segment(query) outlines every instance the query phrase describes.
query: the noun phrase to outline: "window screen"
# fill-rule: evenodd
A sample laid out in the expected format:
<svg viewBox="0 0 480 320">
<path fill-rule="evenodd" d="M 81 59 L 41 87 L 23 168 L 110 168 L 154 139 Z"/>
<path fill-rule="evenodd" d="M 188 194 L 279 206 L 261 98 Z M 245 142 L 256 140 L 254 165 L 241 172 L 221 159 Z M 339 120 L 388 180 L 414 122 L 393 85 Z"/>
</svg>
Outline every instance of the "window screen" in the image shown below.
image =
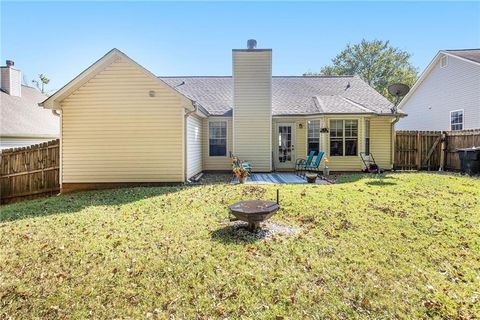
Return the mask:
<svg viewBox="0 0 480 320">
<path fill-rule="evenodd" d="M 453 111 L 450 113 L 451 119 L 451 129 L 452 131 L 463 130 L 463 110 L 456 110 L 458 111 Z"/>
<path fill-rule="evenodd" d="M 315 151 L 317 155 L 319 151 L 320 131 L 320 121 L 318 120 L 311 120 L 307 122 L 308 127 L 307 140 L 307 155 L 309 155 L 311 151 Z"/>
<path fill-rule="evenodd" d="M 227 152 L 227 125 L 226 121 L 216 121 L 214 122 L 209 122 L 209 156 L 226 156 Z"/>
</svg>

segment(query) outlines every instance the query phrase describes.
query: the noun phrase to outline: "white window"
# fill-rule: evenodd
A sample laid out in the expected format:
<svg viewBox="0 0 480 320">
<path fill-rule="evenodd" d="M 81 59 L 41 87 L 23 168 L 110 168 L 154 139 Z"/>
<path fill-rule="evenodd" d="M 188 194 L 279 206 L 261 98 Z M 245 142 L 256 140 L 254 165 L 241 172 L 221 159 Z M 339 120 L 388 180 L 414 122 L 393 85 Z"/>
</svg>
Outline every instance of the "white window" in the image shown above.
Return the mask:
<svg viewBox="0 0 480 320">
<path fill-rule="evenodd" d="M 358 120 L 330 120 L 330 156 L 356 156 L 358 153 Z"/>
<path fill-rule="evenodd" d="M 311 151 L 315 151 L 317 155 L 319 151 L 320 129 L 320 121 L 318 120 L 309 120 L 307 123 L 308 127 L 307 138 L 307 155 L 311 155 L 310 154 Z"/>
<path fill-rule="evenodd" d="M 450 114 L 451 129 L 452 131 L 463 130 L 463 125 L 464 119 L 463 121 L 464 115 L 464 111 L 462 110 L 454 110 L 456 111 L 451 111 Z"/>
<path fill-rule="evenodd" d="M 448 62 L 448 58 L 447 56 L 443 56 L 441 59 L 441 68 L 445 68 L 447 66 Z"/>
<path fill-rule="evenodd" d="M 209 156 L 227 156 L 227 121 L 213 121 L 209 123 Z"/>
<path fill-rule="evenodd" d="M 370 121 L 371 120 L 367 119 L 365 121 L 365 154 L 368 155 L 370 154 Z"/>
</svg>

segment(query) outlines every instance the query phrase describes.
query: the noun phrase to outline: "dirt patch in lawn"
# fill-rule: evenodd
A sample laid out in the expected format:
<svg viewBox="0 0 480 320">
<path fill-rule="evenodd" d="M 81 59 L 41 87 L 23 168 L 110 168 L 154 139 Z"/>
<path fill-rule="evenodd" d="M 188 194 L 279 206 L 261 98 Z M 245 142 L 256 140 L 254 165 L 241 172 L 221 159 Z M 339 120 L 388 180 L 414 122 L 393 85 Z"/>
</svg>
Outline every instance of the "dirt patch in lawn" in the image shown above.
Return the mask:
<svg viewBox="0 0 480 320">
<path fill-rule="evenodd" d="M 225 243 L 246 243 L 260 241 L 268 241 L 296 235 L 300 232 L 300 228 L 291 227 L 273 222 L 268 221 L 260 224 L 261 228 L 254 232 L 247 231 L 248 224 L 245 222 L 238 221 L 231 224 L 226 225 L 222 228 L 212 232 L 212 239 Z"/>
</svg>

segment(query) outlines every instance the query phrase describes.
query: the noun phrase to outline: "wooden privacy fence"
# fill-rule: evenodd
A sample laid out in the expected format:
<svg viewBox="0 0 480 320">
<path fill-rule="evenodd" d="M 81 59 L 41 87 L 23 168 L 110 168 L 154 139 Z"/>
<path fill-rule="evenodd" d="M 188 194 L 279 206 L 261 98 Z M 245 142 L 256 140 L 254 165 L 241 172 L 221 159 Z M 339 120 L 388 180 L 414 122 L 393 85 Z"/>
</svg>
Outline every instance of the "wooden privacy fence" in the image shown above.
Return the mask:
<svg viewBox="0 0 480 320">
<path fill-rule="evenodd" d="M 397 170 L 450 170 L 455 171 L 460 170 L 460 161 L 456 149 L 461 148 L 480 147 L 480 128 L 474 130 L 452 131 L 396 131 L 395 145 L 394 168 Z"/>
<path fill-rule="evenodd" d="M 1 203 L 10 202 L 20 198 L 31 197 L 47 193 L 51 194 L 59 192 L 59 139 L 47 142 L 30 146 L 3 150 L 0 155 L 0 191 Z"/>
</svg>

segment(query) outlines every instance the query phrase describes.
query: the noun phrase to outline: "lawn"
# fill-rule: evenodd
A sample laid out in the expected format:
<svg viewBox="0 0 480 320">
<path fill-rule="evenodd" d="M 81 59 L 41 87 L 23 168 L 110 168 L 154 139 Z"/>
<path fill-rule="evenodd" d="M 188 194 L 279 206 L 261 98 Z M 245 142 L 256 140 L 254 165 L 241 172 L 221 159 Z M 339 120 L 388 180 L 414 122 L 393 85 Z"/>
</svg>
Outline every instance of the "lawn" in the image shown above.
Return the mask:
<svg viewBox="0 0 480 320">
<path fill-rule="evenodd" d="M 381 177 L 352 176 L 342 177 L 337 185 L 237 186 L 218 184 L 189 187 L 136 188 L 78 193 L 8 205 L 0 209 L 0 318 L 35 318 L 50 319 L 65 318 L 240 319 L 409 318 L 451 318 L 464 319 L 480 317 L 480 179 L 436 174 L 389 174 Z M 255 198 L 274 199 L 276 188 L 280 188 L 282 209 L 271 219 L 276 223 L 298 229 L 298 233 L 291 236 L 277 236 L 267 241 L 239 236 L 228 220 L 226 206 L 238 200 Z"/>
</svg>

